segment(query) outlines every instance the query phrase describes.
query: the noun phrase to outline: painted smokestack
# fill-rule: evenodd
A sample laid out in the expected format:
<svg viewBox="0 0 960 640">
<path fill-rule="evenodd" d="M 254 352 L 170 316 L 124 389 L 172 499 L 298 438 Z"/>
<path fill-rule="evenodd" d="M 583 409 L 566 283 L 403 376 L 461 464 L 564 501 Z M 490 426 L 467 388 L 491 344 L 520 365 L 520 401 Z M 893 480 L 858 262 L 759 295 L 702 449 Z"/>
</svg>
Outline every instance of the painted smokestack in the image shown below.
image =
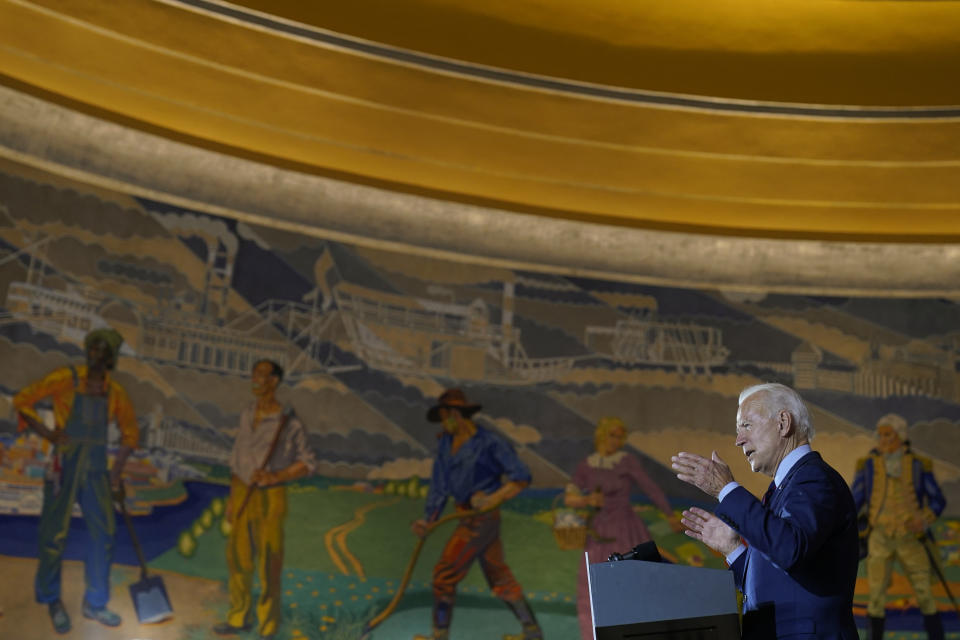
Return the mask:
<svg viewBox="0 0 960 640">
<path fill-rule="evenodd" d="M 510 346 L 513 341 L 513 319 L 515 296 L 515 284 L 512 279 L 503 283 L 503 296 L 501 324 L 503 340 L 502 344 L 503 360 L 506 364 L 510 361 Z"/>
</svg>

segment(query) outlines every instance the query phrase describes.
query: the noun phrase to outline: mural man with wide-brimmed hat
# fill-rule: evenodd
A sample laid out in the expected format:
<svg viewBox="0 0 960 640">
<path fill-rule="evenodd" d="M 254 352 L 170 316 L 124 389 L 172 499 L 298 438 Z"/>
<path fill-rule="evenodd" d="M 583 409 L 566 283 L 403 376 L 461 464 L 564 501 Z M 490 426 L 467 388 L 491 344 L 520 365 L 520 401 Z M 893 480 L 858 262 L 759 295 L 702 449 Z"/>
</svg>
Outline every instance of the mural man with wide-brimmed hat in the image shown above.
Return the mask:
<svg viewBox="0 0 960 640">
<path fill-rule="evenodd" d="M 472 417 L 482 405 L 470 403 L 461 389 L 446 389 L 426 415 L 429 422 L 440 422 L 444 428 L 434 462 L 424 517 L 412 525 L 415 535 L 424 536 L 431 523 L 437 521 L 449 497 L 453 498 L 457 512 L 479 511 L 479 514 L 464 517 L 451 535 L 433 572 L 433 630 L 430 636 L 417 635 L 414 640 L 444 640 L 448 638 L 458 583 L 465 577 L 474 560 L 478 560 L 493 594 L 504 601 L 521 623 L 522 634 L 503 636 L 511 640 L 542 640 L 542 633 L 520 585 L 506 564 L 500 534 L 500 504 L 516 496 L 529 484 L 531 477 L 528 467 L 520 460 L 511 444 L 501 436 L 473 422 Z"/>
<path fill-rule="evenodd" d="M 61 599 L 61 567 L 73 504 L 79 502 L 91 540 L 85 562 L 86 585 L 81 614 L 108 626 L 119 626 L 121 617 L 107 608 L 110 593 L 109 578 L 116 528 L 112 501 L 120 489 L 121 476 L 127 459 L 138 443 L 139 432 L 133 408 L 124 389 L 109 373 L 115 368 L 123 338 L 116 330 L 105 328 L 92 331 L 85 336 L 86 365 L 62 367 L 22 389 L 12 400 L 18 415 L 18 430 L 30 428 L 54 445 L 45 479 L 39 529 L 38 567 L 35 582 L 36 602 L 47 604 L 55 632 L 64 634 L 71 629 L 70 619 Z M 121 435 L 121 441 L 112 468 L 108 468 L 107 436 L 109 423 L 115 423 Z M 34 407 L 42 399 L 49 399 L 53 404 L 54 425 L 51 430 L 42 422 Z"/>
<path fill-rule="evenodd" d="M 882 638 L 884 633 L 886 592 L 889 586 L 894 558 L 898 558 L 915 592 L 928 636 L 931 640 L 941 640 L 945 635 L 932 590 L 932 557 L 924 546 L 932 541 L 928 529 L 945 508 L 945 499 L 933 475 L 931 460 L 914 454 L 909 447 L 906 419 L 896 414 L 887 414 L 879 419 L 876 429 L 877 447 L 866 457 L 858 461 L 853 487 L 853 494 L 859 513 L 866 515 L 859 520 L 867 527 L 860 532 L 867 540 L 866 565 L 869 589 L 868 613 L 871 639 Z"/>
</svg>

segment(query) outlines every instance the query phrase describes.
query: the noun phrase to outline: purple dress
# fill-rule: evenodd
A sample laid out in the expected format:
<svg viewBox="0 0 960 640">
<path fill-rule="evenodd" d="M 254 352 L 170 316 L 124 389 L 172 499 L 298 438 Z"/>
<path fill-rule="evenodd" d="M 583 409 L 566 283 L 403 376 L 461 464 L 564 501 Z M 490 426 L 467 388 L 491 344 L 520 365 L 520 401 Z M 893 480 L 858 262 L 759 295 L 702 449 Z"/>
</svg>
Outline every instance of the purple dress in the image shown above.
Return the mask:
<svg viewBox="0 0 960 640">
<path fill-rule="evenodd" d="M 631 491 L 635 485 L 665 514 L 672 516 L 672 509 L 663 491 L 646 473 L 637 457 L 625 451 L 619 451 L 609 456 L 593 454 L 579 464 L 570 482 L 586 495 L 598 489 L 603 493 L 604 505 L 595 513 L 589 527 L 594 535 L 588 534 L 585 547 L 591 563 L 605 562 L 611 553 L 628 551 L 636 545 L 650 540 L 650 534 L 644 522 L 633 510 L 630 500 Z M 581 562 L 578 579 L 577 607 L 582 639 L 588 640 L 593 638 L 586 570 Z"/>
</svg>

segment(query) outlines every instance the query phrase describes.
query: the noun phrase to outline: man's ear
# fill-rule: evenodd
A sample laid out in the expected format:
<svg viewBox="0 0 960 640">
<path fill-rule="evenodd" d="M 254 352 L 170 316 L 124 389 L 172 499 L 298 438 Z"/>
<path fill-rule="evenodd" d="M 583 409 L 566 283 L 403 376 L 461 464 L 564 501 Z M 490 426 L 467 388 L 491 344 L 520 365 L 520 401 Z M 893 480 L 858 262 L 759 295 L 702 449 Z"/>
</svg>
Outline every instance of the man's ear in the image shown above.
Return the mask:
<svg viewBox="0 0 960 640">
<path fill-rule="evenodd" d="M 777 427 L 781 436 L 788 436 L 793 432 L 794 428 L 792 417 L 788 411 L 784 409 L 779 412 L 777 418 L 778 422 Z"/>
</svg>

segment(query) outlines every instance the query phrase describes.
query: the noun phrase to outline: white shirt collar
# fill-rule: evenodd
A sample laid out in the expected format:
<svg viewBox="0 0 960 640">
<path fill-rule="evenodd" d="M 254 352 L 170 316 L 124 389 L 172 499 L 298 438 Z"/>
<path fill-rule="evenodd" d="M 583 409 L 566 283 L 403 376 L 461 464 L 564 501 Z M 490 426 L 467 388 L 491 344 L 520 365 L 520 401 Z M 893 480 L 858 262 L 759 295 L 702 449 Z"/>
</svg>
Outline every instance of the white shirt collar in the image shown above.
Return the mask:
<svg viewBox="0 0 960 640">
<path fill-rule="evenodd" d="M 779 465 L 774 478 L 775 485 L 779 487 L 785 477 L 795 464 L 804 456 L 812 451 L 810 444 L 804 444 L 799 446 L 786 455 Z"/>
<path fill-rule="evenodd" d="M 621 450 L 605 456 L 597 452 L 587 457 L 587 462 L 590 467 L 602 469 L 613 469 L 627 453 Z"/>
</svg>

